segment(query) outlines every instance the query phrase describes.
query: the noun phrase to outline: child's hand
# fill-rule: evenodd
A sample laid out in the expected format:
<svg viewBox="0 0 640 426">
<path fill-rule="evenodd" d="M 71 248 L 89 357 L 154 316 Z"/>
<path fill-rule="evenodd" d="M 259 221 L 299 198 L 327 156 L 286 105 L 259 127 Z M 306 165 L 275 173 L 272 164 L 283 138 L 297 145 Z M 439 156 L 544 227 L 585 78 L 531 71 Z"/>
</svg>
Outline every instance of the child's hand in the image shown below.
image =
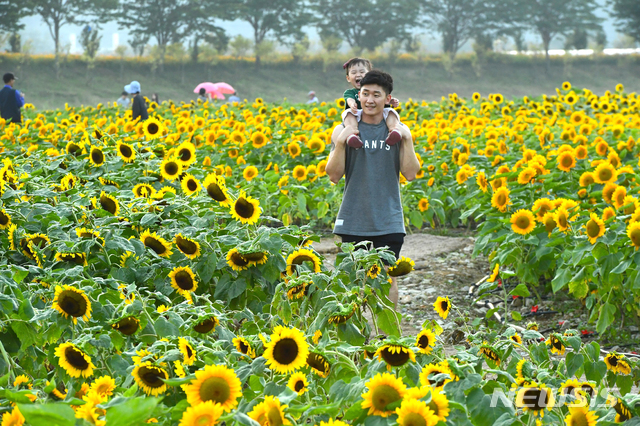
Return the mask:
<svg viewBox="0 0 640 426">
<path fill-rule="evenodd" d="M 354 103 L 355 104 L 350 107 L 350 111 L 355 115 L 357 115 L 357 113 L 358 109 L 356 104 Z"/>
<path fill-rule="evenodd" d="M 399 100 L 396 98 L 391 98 L 390 104 L 393 108 L 397 108 L 399 105 Z"/>
</svg>

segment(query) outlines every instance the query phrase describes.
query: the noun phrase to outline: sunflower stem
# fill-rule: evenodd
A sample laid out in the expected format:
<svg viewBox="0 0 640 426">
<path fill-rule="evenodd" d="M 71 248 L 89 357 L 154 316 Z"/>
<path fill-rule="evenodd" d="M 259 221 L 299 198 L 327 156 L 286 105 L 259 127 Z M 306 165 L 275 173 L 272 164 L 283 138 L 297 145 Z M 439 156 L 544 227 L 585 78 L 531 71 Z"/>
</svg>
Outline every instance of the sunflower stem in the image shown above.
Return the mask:
<svg viewBox="0 0 640 426">
<path fill-rule="evenodd" d="M 355 364 L 352 359 L 341 353 L 336 351 L 324 351 L 328 354 L 332 354 L 345 361 L 352 368 L 354 372 L 358 375 L 360 374 L 360 371 Z"/>
<path fill-rule="evenodd" d="M 12 366 L 13 364 L 4 347 L 3 343 L 0 340 L 0 351 L 2 354 L 4 360 L 7 365 L 8 372 L 9 378 L 9 383 L 13 383 L 14 379 L 14 375 L 12 371 Z"/>
<path fill-rule="evenodd" d="M 112 264 L 110 260 L 109 255 L 107 251 L 105 246 L 103 245 L 101 245 L 102 250 L 105 256 L 107 262 L 107 266 L 108 264 L 109 268 L 111 268 Z"/>
</svg>

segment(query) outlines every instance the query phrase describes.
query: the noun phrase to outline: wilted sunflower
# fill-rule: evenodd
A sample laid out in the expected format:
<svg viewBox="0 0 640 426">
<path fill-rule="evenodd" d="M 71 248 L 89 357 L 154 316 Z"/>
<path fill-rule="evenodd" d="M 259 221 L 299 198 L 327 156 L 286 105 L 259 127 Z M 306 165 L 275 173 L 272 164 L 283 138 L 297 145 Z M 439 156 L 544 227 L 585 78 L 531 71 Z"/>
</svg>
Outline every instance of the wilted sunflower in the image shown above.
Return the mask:
<svg viewBox="0 0 640 426">
<path fill-rule="evenodd" d="M 501 362 L 501 357 L 499 353 L 490 345 L 485 343 L 480 346 L 479 353 L 485 357 L 487 363 L 492 363 L 496 365 L 496 366 L 500 366 Z"/>
<path fill-rule="evenodd" d="M 261 212 L 261 208 L 259 206 L 259 201 L 248 196 L 242 191 L 231 207 L 231 214 L 233 218 L 244 224 L 253 224 L 257 222 Z"/>
<path fill-rule="evenodd" d="M 98 179 L 101 184 L 105 186 L 109 185 L 113 186 L 117 188 L 120 188 L 120 185 L 116 182 L 112 180 L 101 177 L 98 178 Z"/>
<path fill-rule="evenodd" d="M 180 422 L 180 426 L 213 426 L 217 424 L 219 419 L 224 412 L 223 407 L 219 404 L 215 403 L 212 401 L 208 401 L 197 405 L 189 407 L 183 412 Z"/>
<path fill-rule="evenodd" d="M 307 294 L 307 290 L 310 283 L 305 280 L 296 280 L 290 282 L 287 287 L 287 298 L 290 300 L 295 300 L 303 298 Z"/>
<path fill-rule="evenodd" d="M 87 322 L 91 316 L 91 304 L 89 299 L 83 290 L 72 287 L 68 285 L 61 286 L 56 286 L 54 299 L 51 308 L 56 310 L 66 318 L 71 317 L 74 323 L 77 324 L 77 318 L 81 317 Z"/>
<path fill-rule="evenodd" d="M 169 275 L 171 282 L 171 286 L 179 292 L 182 295 L 186 297 L 197 289 L 198 285 L 195 275 L 189 266 L 184 267 L 177 267 L 173 268 Z"/>
<path fill-rule="evenodd" d="M 406 257 L 402 256 L 396 261 L 395 265 L 388 270 L 388 275 L 392 277 L 404 276 L 410 273 L 415 265 L 414 261 Z"/>
<path fill-rule="evenodd" d="M 519 389 L 516 396 L 516 407 L 521 408 L 524 412 L 531 411 L 536 416 L 544 417 L 544 409 L 551 411 L 556 403 L 552 392 L 543 384 L 532 382 Z"/>
<path fill-rule="evenodd" d="M 381 268 L 379 264 L 375 263 L 368 268 L 366 274 L 369 278 L 374 279 L 381 273 Z"/>
<path fill-rule="evenodd" d="M 155 232 L 151 233 L 148 229 L 141 235 L 140 239 L 145 246 L 153 250 L 158 256 L 165 257 L 169 257 L 172 253 L 171 244 L 162 238 L 158 236 Z"/>
<path fill-rule="evenodd" d="M 382 346 L 377 350 L 374 356 L 378 357 L 379 361 L 383 361 L 387 364 L 387 368 L 403 366 L 405 364 L 410 360 L 415 362 L 415 354 L 410 348 L 398 343 L 390 343 Z"/>
<path fill-rule="evenodd" d="M 186 141 L 179 145 L 175 152 L 176 160 L 182 164 L 182 166 L 187 167 L 197 161 L 195 153 L 196 147 L 192 142 Z"/>
<path fill-rule="evenodd" d="M 401 406 L 397 408 L 395 412 L 398 416 L 397 422 L 398 426 L 412 426 L 417 425 L 434 426 L 439 422 L 438 418 L 425 402 L 418 399 L 411 399 L 405 398 L 402 402 Z"/>
<path fill-rule="evenodd" d="M 179 349 L 183 357 L 182 363 L 186 365 L 192 365 L 196 359 L 196 352 L 189 341 L 181 336 L 179 339 Z"/>
<path fill-rule="evenodd" d="M 82 252 L 69 252 L 63 253 L 59 252 L 55 254 L 55 259 L 62 262 L 68 262 L 73 263 L 77 265 L 85 266 L 88 264 L 87 261 L 86 254 Z"/>
<path fill-rule="evenodd" d="M 45 234 L 39 233 L 34 234 L 27 234 L 24 238 L 20 239 L 20 248 L 23 254 L 27 257 L 33 260 L 36 260 L 36 254 L 35 248 L 42 250 L 50 241 L 49 237 Z"/>
<path fill-rule="evenodd" d="M 264 345 L 265 351 L 263 355 L 266 360 L 267 366 L 279 374 L 287 374 L 300 368 L 305 365 L 309 351 L 309 347 L 302 332 L 295 328 L 286 328 L 278 325 L 274 330 L 274 332 L 270 337 L 270 341 Z"/>
<path fill-rule="evenodd" d="M 563 341 L 561 337 L 558 333 L 554 333 L 550 335 L 549 339 L 547 339 L 545 343 L 551 347 L 551 352 L 560 355 L 564 355 L 566 349 Z"/>
<path fill-rule="evenodd" d="M 242 395 L 241 383 L 233 369 L 228 368 L 224 365 L 206 365 L 204 369 L 198 370 L 195 374 L 195 379 L 188 384 L 182 386 L 190 405 L 195 406 L 204 402 L 211 401 L 215 403 L 220 404 L 225 412 L 229 412 L 235 408 L 238 404 L 238 400 Z"/>
<path fill-rule="evenodd" d="M 76 156 L 82 154 L 83 150 L 84 150 L 83 145 L 72 141 L 67 143 L 66 148 L 65 148 L 68 154 Z"/>
<path fill-rule="evenodd" d="M 254 266 L 263 264 L 267 262 L 268 258 L 268 256 L 266 252 L 260 251 L 251 251 L 253 252 L 242 253 L 242 255 L 245 259 L 249 261 L 249 266 Z"/>
<path fill-rule="evenodd" d="M 233 339 L 232 342 L 237 351 L 252 358 L 256 357 L 255 351 L 252 347 L 249 341 L 245 337 L 240 336 Z"/>
<path fill-rule="evenodd" d="M 375 376 L 364 384 L 368 390 L 361 396 L 364 400 L 361 404 L 363 409 L 368 409 L 368 415 L 375 415 L 383 417 L 387 417 L 395 412 L 393 409 L 389 410 L 387 408 L 388 405 L 402 400 L 407 390 L 406 386 L 403 382 L 401 378 L 397 378 L 391 374 L 387 373 L 382 373 Z"/>
<path fill-rule="evenodd" d="M 182 173 L 182 164 L 174 158 L 169 157 L 164 159 L 160 166 L 160 171 L 163 178 L 169 180 L 174 180 L 178 178 Z"/>
<path fill-rule="evenodd" d="M 110 213 L 115 216 L 119 215 L 120 208 L 118 200 L 114 197 L 102 191 L 99 198 L 98 203 L 97 202 L 95 208 L 100 208 Z M 99 203 L 99 207 L 98 206 Z"/>
<path fill-rule="evenodd" d="M 112 328 L 118 331 L 127 336 L 132 335 L 138 331 L 140 326 L 140 322 L 137 317 L 133 316 L 128 316 L 120 319 L 116 322 L 112 324 Z"/>
<path fill-rule="evenodd" d="M 439 390 L 447 383 L 452 381 L 455 377 L 450 368 L 446 359 L 439 363 L 433 363 L 425 365 L 422 369 L 420 375 L 420 382 L 424 385 L 433 387 Z M 440 376 L 442 375 L 448 375 L 448 378 Z"/>
<path fill-rule="evenodd" d="M 512 229 L 514 232 L 522 235 L 526 235 L 530 233 L 534 230 L 535 226 L 535 218 L 532 212 L 525 209 L 521 209 L 514 213 L 513 213 L 510 220 Z"/>
<path fill-rule="evenodd" d="M 76 235 L 78 238 L 87 239 L 95 239 L 102 245 L 106 244 L 105 243 L 105 239 L 100 236 L 100 232 L 96 230 L 87 228 L 76 228 L 75 233 L 76 231 Z"/>
<path fill-rule="evenodd" d="M 148 198 L 153 197 L 156 192 L 155 188 L 152 186 L 148 184 L 144 183 L 139 183 L 134 186 L 132 190 L 133 193 L 136 198 Z"/>
<path fill-rule="evenodd" d="M 427 354 L 431 353 L 436 344 L 436 336 L 434 332 L 428 329 L 423 329 L 416 337 L 416 341 L 415 346 L 420 349 L 420 353 Z"/>
<path fill-rule="evenodd" d="M 444 319 L 446 319 L 452 307 L 451 301 L 450 301 L 448 296 L 444 297 L 439 296 L 433 305 L 437 313 Z"/>
<path fill-rule="evenodd" d="M 305 374 L 301 372 L 297 372 L 292 374 L 287 383 L 287 387 L 288 387 L 299 395 L 304 394 L 308 389 L 309 384 L 307 378 Z"/>
<path fill-rule="evenodd" d="M 182 179 L 181 184 L 182 189 L 184 193 L 188 196 L 196 195 L 202 188 L 199 180 L 190 174 L 186 174 Z"/>
<path fill-rule="evenodd" d="M 330 315 L 327 321 L 331 324 L 342 324 L 349 320 L 355 313 L 357 309 L 357 305 L 355 302 L 347 306 L 339 305 Z"/>
<path fill-rule="evenodd" d="M 163 380 L 168 379 L 168 373 L 161 367 L 155 365 L 150 361 L 145 361 L 145 362 L 136 364 L 136 365 L 132 372 L 135 381 L 142 390 L 148 395 L 156 396 L 166 392 L 167 386 Z"/>
<path fill-rule="evenodd" d="M 306 363 L 311 369 L 314 373 L 323 378 L 327 378 L 331 370 L 331 366 L 325 355 L 317 351 L 310 351 L 307 357 Z"/>
<path fill-rule="evenodd" d="M 211 173 L 204 179 L 203 186 L 209 196 L 223 206 L 228 207 L 232 201 L 227 192 L 227 189 L 225 184 L 224 177 L 220 176 L 215 173 Z"/>
<path fill-rule="evenodd" d="M 193 330 L 198 333 L 202 334 L 206 334 L 210 332 L 216 328 L 219 324 L 219 320 L 213 315 L 210 315 L 203 318 L 198 318 L 198 322 L 193 326 Z"/>
<path fill-rule="evenodd" d="M 55 350 L 55 354 L 59 359 L 59 364 L 71 377 L 78 378 L 81 376 L 85 378 L 91 376 L 95 367 L 92 362 L 89 356 L 71 342 L 67 342 L 59 345 Z"/>
<path fill-rule="evenodd" d="M 266 396 L 264 401 L 254 406 L 252 410 L 248 414 L 249 417 L 255 421 L 261 426 L 281 425 L 284 426 L 292 424 L 285 415 L 284 410 L 289 407 L 286 405 L 282 405 L 277 396 Z"/>
<path fill-rule="evenodd" d="M 227 260 L 227 264 L 235 271 L 241 271 L 249 268 L 250 264 L 249 260 L 245 258 L 242 254 L 240 254 L 237 248 L 232 248 L 227 254 L 226 258 Z"/>
<path fill-rule="evenodd" d="M 161 136 L 163 131 L 163 127 L 162 123 L 155 118 L 150 116 L 143 124 L 143 131 L 148 141 L 149 140 L 155 139 Z"/>
<path fill-rule="evenodd" d="M 3 210 L 0 210 L 0 229 L 7 229 L 11 226 L 12 222 L 11 216 L 7 213 L 5 209 L 1 209 Z"/>
<path fill-rule="evenodd" d="M 126 163 L 130 163 L 135 160 L 136 154 L 132 146 L 126 143 L 119 141 L 117 144 L 117 153 L 120 158 Z"/>
<path fill-rule="evenodd" d="M 287 257 L 287 266 L 286 271 L 287 275 L 294 275 L 297 271 L 297 266 L 302 264 L 305 262 L 312 262 L 312 268 L 313 272 L 319 273 L 321 270 L 321 262 L 319 258 L 312 250 L 302 248 L 297 250 L 296 250 Z"/>
<path fill-rule="evenodd" d="M 615 423 L 623 423 L 635 416 L 634 415 L 632 410 L 623 399 L 619 398 L 615 398 L 616 400 L 611 404 L 616 412 Z"/>
<path fill-rule="evenodd" d="M 89 158 L 90 162 L 93 166 L 98 167 L 105 163 L 105 156 L 101 148 L 97 147 L 98 146 L 93 146 L 90 151 Z"/>
<path fill-rule="evenodd" d="M 198 242 L 190 238 L 186 237 L 181 234 L 177 234 L 174 239 L 174 242 L 180 251 L 187 257 L 191 259 L 197 258 L 200 254 L 200 246 Z"/>
</svg>

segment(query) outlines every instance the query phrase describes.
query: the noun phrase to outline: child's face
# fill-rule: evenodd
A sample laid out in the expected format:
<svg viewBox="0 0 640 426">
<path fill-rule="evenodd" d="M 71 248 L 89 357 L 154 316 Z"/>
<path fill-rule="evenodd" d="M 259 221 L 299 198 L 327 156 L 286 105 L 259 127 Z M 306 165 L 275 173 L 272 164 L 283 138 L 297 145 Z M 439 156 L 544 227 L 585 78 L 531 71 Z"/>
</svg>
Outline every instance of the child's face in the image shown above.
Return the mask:
<svg viewBox="0 0 640 426">
<path fill-rule="evenodd" d="M 367 68 L 363 63 L 358 63 L 351 66 L 348 73 L 346 77 L 347 81 L 356 89 L 360 89 L 360 82 L 364 76 L 369 70 Z"/>
</svg>

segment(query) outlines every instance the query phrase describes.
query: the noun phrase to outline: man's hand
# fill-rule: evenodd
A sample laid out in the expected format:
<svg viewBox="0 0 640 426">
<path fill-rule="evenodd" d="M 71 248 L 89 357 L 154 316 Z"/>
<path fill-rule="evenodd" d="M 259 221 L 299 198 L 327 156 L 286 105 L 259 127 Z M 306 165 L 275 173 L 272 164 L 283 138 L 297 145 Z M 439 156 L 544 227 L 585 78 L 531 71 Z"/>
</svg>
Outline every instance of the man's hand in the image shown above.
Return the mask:
<svg viewBox="0 0 640 426">
<path fill-rule="evenodd" d="M 399 105 L 400 104 L 398 99 L 392 97 L 390 103 L 390 104 L 393 108 L 397 108 Z"/>
<path fill-rule="evenodd" d="M 354 134 L 359 134 L 359 132 L 358 128 L 355 128 L 351 126 L 347 126 L 343 128 L 343 129 L 340 133 L 335 141 L 336 145 L 345 145 L 348 137 Z"/>
</svg>

